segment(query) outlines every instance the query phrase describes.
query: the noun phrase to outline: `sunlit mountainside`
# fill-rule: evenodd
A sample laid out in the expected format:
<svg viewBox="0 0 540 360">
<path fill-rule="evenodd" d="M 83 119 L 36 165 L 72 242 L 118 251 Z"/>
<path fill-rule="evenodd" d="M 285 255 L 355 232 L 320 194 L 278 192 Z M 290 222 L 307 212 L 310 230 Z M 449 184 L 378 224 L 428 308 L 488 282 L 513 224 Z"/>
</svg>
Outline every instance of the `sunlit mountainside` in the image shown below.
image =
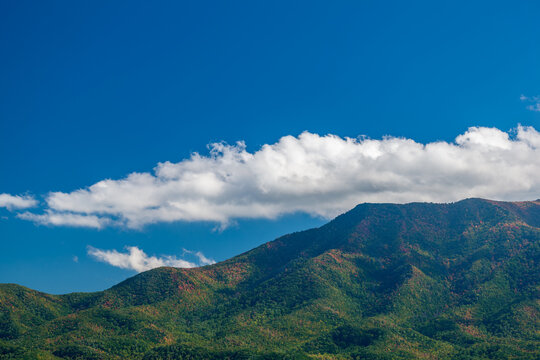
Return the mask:
<svg viewBox="0 0 540 360">
<path fill-rule="evenodd" d="M 468 199 L 452 204 L 413 203 L 404 205 L 388 204 L 362 204 L 321 227 L 284 236 L 224 262 L 193 269 L 159 268 L 142 273 L 102 292 L 49 295 L 11 284 L 0 285 L 0 359 L 383 359 L 538 359 L 540 355 L 540 201 L 522 202 L 498 202 L 479 199 Z"/>
</svg>

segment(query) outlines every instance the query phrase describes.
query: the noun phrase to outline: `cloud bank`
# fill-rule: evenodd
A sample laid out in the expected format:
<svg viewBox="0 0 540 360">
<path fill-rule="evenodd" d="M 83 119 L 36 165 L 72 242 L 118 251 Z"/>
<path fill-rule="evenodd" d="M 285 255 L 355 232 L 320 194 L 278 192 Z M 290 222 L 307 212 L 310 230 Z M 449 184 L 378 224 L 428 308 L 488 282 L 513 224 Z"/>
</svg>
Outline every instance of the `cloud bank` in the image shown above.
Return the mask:
<svg viewBox="0 0 540 360">
<path fill-rule="evenodd" d="M 225 226 L 231 221 L 242 218 L 275 218 L 284 214 L 302 212 L 329 219 L 363 202 L 448 202 L 470 197 L 480 197 L 504 200 L 536 199 L 540 197 L 540 133 L 531 127 L 519 126 L 508 133 L 495 128 L 471 127 L 452 142 L 439 141 L 423 144 L 410 139 L 387 136 L 381 139 L 357 138 L 343 138 L 333 135 L 320 136 L 306 131 L 297 137 L 285 136 L 275 143 L 265 145 L 255 152 L 248 152 L 243 141 L 232 145 L 217 143 L 209 145 L 209 155 L 194 154 L 178 163 L 160 162 L 152 172 L 133 173 L 120 180 L 106 179 L 88 187 L 71 192 L 50 192 L 46 198 L 47 207 L 43 214 L 23 213 L 20 217 L 43 224 L 93 227 L 98 228 L 111 225 L 139 228 L 151 223 L 182 221 L 212 221 Z"/>
<path fill-rule="evenodd" d="M 172 256 L 163 256 L 161 257 L 149 256 L 142 250 L 134 246 L 126 247 L 126 252 L 119 252 L 116 250 L 103 250 L 88 246 L 88 254 L 98 260 L 119 268 L 133 270 L 140 272 L 146 271 L 157 267 L 166 266 L 185 268 L 189 268 L 206 265 L 210 265 L 216 263 L 212 259 L 208 259 L 200 252 L 193 252 L 185 249 L 183 253 L 191 254 L 196 258 L 197 262 L 192 262 Z"/>
<path fill-rule="evenodd" d="M 22 209 L 29 208 L 37 206 L 38 202 L 34 198 L 30 196 L 23 196 L 11 195 L 3 192 L 0 196 L 0 207 L 3 207 L 9 210 Z"/>
</svg>

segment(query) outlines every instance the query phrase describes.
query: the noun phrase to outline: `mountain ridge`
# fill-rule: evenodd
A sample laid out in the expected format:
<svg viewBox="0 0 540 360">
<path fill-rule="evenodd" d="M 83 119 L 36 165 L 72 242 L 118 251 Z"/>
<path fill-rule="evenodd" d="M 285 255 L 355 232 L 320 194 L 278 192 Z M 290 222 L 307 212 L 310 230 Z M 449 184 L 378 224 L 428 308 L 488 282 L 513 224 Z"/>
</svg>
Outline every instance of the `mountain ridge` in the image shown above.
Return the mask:
<svg viewBox="0 0 540 360">
<path fill-rule="evenodd" d="M 400 204 L 362 204 L 320 227 L 285 235 L 220 263 L 192 269 L 162 267 L 138 274 L 102 292 L 49 295 L 15 285 L 0 284 L 0 358 L 38 357 L 55 359 L 104 358 L 117 359 L 126 357 L 151 359 L 170 358 L 326 358 L 331 359 L 390 358 L 501 358 L 532 359 L 539 354 L 540 338 L 539 271 L 540 201 L 504 202 L 472 198 L 449 204 L 418 203 Z"/>
</svg>

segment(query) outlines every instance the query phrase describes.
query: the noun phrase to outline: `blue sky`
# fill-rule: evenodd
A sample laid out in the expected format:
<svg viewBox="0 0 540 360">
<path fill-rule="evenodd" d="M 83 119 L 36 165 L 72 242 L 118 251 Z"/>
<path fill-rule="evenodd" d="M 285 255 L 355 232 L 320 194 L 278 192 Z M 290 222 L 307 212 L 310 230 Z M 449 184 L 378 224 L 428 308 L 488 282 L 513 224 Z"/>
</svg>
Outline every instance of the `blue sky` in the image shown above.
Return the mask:
<svg viewBox="0 0 540 360">
<path fill-rule="evenodd" d="M 0 282 L 17 283 L 51 293 L 102 290 L 136 273 L 134 269 L 122 269 L 88 253 L 93 248 L 124 253 L 126 246 L 134 246 L 159 259 L 183 259 L 200 264 L 200 258 L 183 250 L 199 252 L 218 262 L 286 233 L 319 225 L 357 201 L 409 201 L 419 194 L 431 194 L 418 200 L 451 200 L 464 194 L 481 195 L 507 199 L 540 198 L 534 178 L 536 170 L 524 167 L 535 160 L 539 124 L 540 64 L 540 5 L 536 1 L 412 2 L 349 1 L 333 3 L 313 1 L 262 2 L 110 2 L 14 1 L 0 4 L 0 194 L 32 198 L 39 204 L 31 208 L 0 207 Z M 391 179 L 382 177 L 363 179 L 348 194 L 369 183 L 353 198 L 326 184 L 305 196 L 293 183 L 324 168 L 301 168 L 302 161 L 289 163 L 290 188 L 269 180 L 275 173 L 260 172 L 268 165 L 262 146 L 281 159 L 297 159 L 295 149 L 301 148 L 342 170 L 341 155 L 327 149 L 345 149 L 353 161 L 360 148 L 344 140 L 364 135 L 379 142 L 372 143 L 384 154 L 397 145 L 419 162 L 451 154 L 466 163 L 486 161 L 477 145 L 498 147 L 497 163 L 463 185 L 478 189 L 498 166 L 509 166 L 517 158 L 516 177 L 531 179 L 526 185 L 503 180 L 475 193 L 454 187 L 447 197 L 438 197 L 436 192 L 444 192 L 444 180 L 435 188 L 405 194 L 399 189 L 384 193 Z M 120 180 L 134 172 L 145 174 L 150 184 L 186 185 L 153 172 L 158 163 L 170 162 L 170 171 L 185 171 L 187 165 L 204 169 L 195 171 L 201 202 L 213 198 L 204 191 L 221 191 L 215 179 L 199 176 L 221 174 L 229 164 L 222 161 L 225 154 L 256 157 L 253 166 L 236 159 L 231 164 L 236 190 L 225 191 L 226 203 L 234 202 L 233 210 L 214 203 L 164 222 L 171 212 L 149 218 L 147 213 L 118 210 L 101 227 L 53 225 L 50 213 L 103 217 L 97 192 L 87 187 L 107 179 Z M 446 145 L 437 150 L 412 149 L 395 138 L 411 139 L 420 145 L 444 141 Z M 221 142 L 232 145 L 212 158 L 207 145 Z M 375 166 L 399 168 L 403 158 Z M 393 174 L 405 182 L 413 180 L 409 171 Z M 161 192 L 181 203 L 187 195 Z M 239 189 L 247 189 L 241 207 L 236 201 Z M 448 179 L 462 179 L 464 174 L 449 172 Z M 195 152 L 201 153 L 202 163 L 189 157 Z M 322 182 L 309 178 L 306 182 L 316 187 Z M 141 188 L 136 188 L 132 198 L 142 196 Z M 71 193 L 79 189 L 85 191 L 80 198 Z M 130 206 L 116 201 L 112 206 Z M 60 191 L 63 197 L 50 195 Z"/>
</svg>

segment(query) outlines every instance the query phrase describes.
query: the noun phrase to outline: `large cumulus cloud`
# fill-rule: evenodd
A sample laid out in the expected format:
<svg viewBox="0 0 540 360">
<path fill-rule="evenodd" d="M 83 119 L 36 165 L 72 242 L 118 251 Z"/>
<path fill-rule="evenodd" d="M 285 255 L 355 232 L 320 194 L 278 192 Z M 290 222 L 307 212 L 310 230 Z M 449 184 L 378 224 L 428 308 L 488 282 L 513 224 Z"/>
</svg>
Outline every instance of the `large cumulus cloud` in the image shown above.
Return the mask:
<svg viewBox="0 0 540 360">
<path fill-rule="evenodd" d="M 540 197 L 540 133 L 533 128 L 520 126 L 508 133 L 495 128 L 473 127 L 450 143 L 441 141 L 423 144 L 410 139 L 389 136 L 382 139 L 356 138 L 343 138 L 333 135 L 320 136 L 306 131 L 297 137 L 285 136 L 275 143 L 265 145 L 255 152 L 248 152 L 243 141 L 232 145 L 221 143 L 211 144 L 209 155 L 194 154 L 189 158 L 176 163 L 167 162 L 159 163 L 152 172 L 133 173 L 120 180 L 106 179 L 86 188 L 68 192 L 52 192 L 47 195 L 45 212 L 41 214 L 24 213 L 21 217 L 48 224 L 100 227 L 112 225 L 139 228 L 149 223 L 183 221 L 211 221 L 225 225 L 234 219 L 247 218 L 274 218 L 284 214 L 299 212 L 330 218 L 363 202 L 405 202 L 418 201 L 447 202 L 469 197 L 480 197 L 505 200 L 533 199 Z"/>
</svg>

